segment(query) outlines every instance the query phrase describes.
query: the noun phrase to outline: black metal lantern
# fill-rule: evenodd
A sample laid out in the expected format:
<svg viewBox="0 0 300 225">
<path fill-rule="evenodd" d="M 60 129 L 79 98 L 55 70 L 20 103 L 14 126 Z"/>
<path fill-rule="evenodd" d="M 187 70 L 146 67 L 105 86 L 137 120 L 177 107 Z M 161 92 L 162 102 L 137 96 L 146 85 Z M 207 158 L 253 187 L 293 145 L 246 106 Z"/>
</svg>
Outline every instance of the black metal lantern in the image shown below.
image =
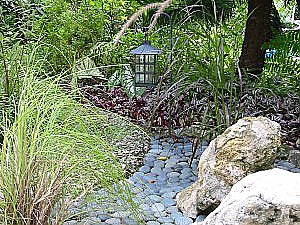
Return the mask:
<svg viewBox="0 0 300 225">
<path fill-rule="evenodd" d="M 131 54 L 135 55 L 135 86 L 138 87 L 149 87 L 157 85 L 158 81 L 159 81 L 157 71 L 157 55 L 161 54 L 162 51 L 150 45 L 149 41 L 145 41 L 142 45 L 130 52 Z"/>
</svg>

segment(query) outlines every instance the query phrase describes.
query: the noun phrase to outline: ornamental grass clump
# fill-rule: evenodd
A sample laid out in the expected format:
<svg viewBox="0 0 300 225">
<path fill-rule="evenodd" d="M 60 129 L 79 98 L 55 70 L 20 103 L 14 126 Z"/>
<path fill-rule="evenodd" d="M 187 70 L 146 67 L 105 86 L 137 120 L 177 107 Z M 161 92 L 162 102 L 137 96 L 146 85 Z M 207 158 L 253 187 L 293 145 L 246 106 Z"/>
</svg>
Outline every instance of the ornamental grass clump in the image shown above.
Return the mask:
<svg viewBox="0 0 300 225">
<path fill-rule="evenodd" d="M 74 202 L 80 199 L 88 199 L 88 195 L 101 188 L 105 190 L 107 194 L 120 195 L 121 203 L 130 197 L 124 197 L 124 188 L 119 188 L 117 184 L 124 184 L 124 173 L 112 153 L 112 148 L 108 142 L 108 137 L 114 138 L 111 129 L 107 133 L 105 127 L 110 127 L 105 113 L 98 114 L 95 108 L 83 106 L 64 93 L 58 84 L 59 79 L 37 79 L 33 75 L 27 74 L 22 80 L 22 86 L 19 99 L 15 102 L 14 120 L 7 120 L 3 128 L 4 138 L 0 158 L 0 224 L 19 225 L 31 224 L 30 225 L 62 224 L 70 215 L 68 210 Z M 111 201 L 107 197 L 106 202 Z"/>
</svg>

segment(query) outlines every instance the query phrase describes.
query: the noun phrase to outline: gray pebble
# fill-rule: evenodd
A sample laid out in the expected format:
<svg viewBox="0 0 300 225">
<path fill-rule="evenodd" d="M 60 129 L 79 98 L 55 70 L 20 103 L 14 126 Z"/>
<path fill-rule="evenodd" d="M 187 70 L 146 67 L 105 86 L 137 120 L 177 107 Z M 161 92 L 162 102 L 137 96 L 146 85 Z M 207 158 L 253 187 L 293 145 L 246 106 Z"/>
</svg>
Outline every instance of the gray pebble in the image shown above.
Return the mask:
<svg viewBox="0 0 300 225">
<path fill-rule="evenodd" d="M 144 219 L 146 222 L 151 221 L 155 221 L 156 219 L 156 217 L 154 216 L 152 211 L 147 211 L 146 213 L 145 211 L 146 217 Z"/>
<path fill-rule="evenodd" d="M 138 207 L 144 211 L 149 211 L 150 210 L 150 206 L 147 204 L 142 204 Z"/>
<path fill-rule="evenodd" d="M 153 154 L 157 154 L 157 155 L 161 153 L 162 151 L 161 147 L 159 146 L 156 147 L 151 149 L 149 152 Z"/>
<path fill-rule="evenodd" d="M 165 210 L 165 206 L 161 203 L 154 203 L 151 208 L 153 211 L 154 212 L 163 212 Z"/>
<path fill-rule="evenodd" d="M 97 217 L 98 218 L 102 221 L 106 221 L 107 219 L 112 218 L 107 214 L 98 214 Z"/>
<path fill-rule="evenodd" d="M 159 217 L 157 220 L 161 223 L 172 223 L 174 220 L 170 217 Z"/>
<path fill-rule="evenodd" d="M 178 177 L 183 180 L 184 180 L 190 177 L 191 177 L 191 173 L 189 174 L 185 173 L 183 174 L 182 174 Z"/>
<path fill-rule="evenodd" d="M 176 201 L 174 199 L 168 198 L 166 198 L 162 200 L 162 204 L 163 203 L 165 207 L 168 207 L 176 205 Z"/>
<path fill-rule="evenodd" d="M 166 187 L 159 190 L 159 192 L 160 194 L 164 194 L 169 192 L 173 192 L 174 189 L 171 187 Z"/>
<path fill-rule="evenodd" d="M 192 152 L 191 151 L 187 151 L 183 153 L 185 154 L 184 155 L 188 157 L 192 155 Z"/>
<path fill-rule="evenodd" d="M 111 218 L 109 219 L 108 219 L 104 222 L 111 225 L 119 225 L 121 222 L 122 221 L 118 218 Z"/>
<path fill-rule="evenodd" d="M 163 217 L 167 217 L 168 216 L 166 212 L 164 211 L 162 212 L 154 212 L 154 216 L 157 218 Z"/>
<path fill-rule="evenodd" d="M 194 221 L 190 218 L 186 217 L 178 217 L 176 218 L 175 219 L 175 224 L 178 225 L 191 225 L 193 222 Z"/>
<path fill-rule="evenodd" d="M 132 218 L 124 218 L 124 223 L 127 225 L 139 225 L 139 223 L 135 220 Z"/>
<path fill-rule="evenodd" d="M 188 178 L 193 182 L 195 182 L 197 180 L 197 176 L 193 175 Z"/>
<path fill-rule="evenodd" d="M 164 173 L 161 168 L 159 168 L 155 167 L 151 169 L 151 173 L 156 175 L 160 175 L 164 174 Z"/>
<path fill-rule="evenodd" d="M 155 161 L 154 163 L 154 167 L 159 168 L 163 168 L 165 164 L 165 162 L 163 161 Z"/>
<path fill-rule="evenodd" d="M 150 201 L 157 202 L 161 202 L 162 201 L 162 197 L 161 197 L 157 195 L 151 195 L 146 198 L 150 199 Z"/>
<path fill-rule="evenodd" d="M 181 176 L 180 175 L 180 173 L 176 172 L 171 172 L 166 175 L 170 178 L 177 177 Z"/>
<path fill-rule="evenodd" d="M 176 195 L 176 193 L 172 191 L 172 192 L 165 193 L 161 196 L 164 198 L 174 198 Z"/>
<path fill-rule="evenodd" d="M 171 172 L 173 167 L 174 168 L 177 164 L 178 163 L 166 163 L 165 165 L 165 169 L 169 169 Z"/>
<path fill-rule="evenodd" d="M 166 208 L 166 211 L 171 214 L 179 212 L 176 206 L 173 206 Z"/>
<path fill-rule="evenodd" d="M 160 225 L 160 223 L 155 221 L 149 221 L 145 224 L 148 225 Z"/>
<path fill-rule="evenodd" d="M 191 174 L 192 173 L 192 169 L 190 168 L 183 168 L 181 172 L 181 174 Z"/>
<path fill-rule="evenodd" d="M 163 174 L 159 176 L 156 178 L 159 182 L 159 180 L 162 181 L 166 181 L 168 179 L 167 175 Z"/>
<path fill-rule="evenodd" d="M 178 210 L 176 211 L 171 212 L 171 218 L 175 220 L 177 219 L 175 218 L 179 218 L 183 217 L 183 214 L 179 211 Z"/>
<path fill-rule="evenodd" d="M 145 173 L 149 173 L 150 171 L 150 167 L 148 166 L 143 166 L 138 170 L 141 172 Z"/>
<path fill-rule="evenodd" d="M 78 223 L 78 221 L 74 220 L 69 220 L 71 221 L 67 221 L 62 224 L 64 225 L 77 225 Z"/>
<path fill-rule="evenodd" d="M 169 157 L 173 155 L 173 153 L 169 150 L 165 150 L 164 148 L 164 151 L 160 153 L 160 156 L 165 157 Z"/>
<path fill-rule="evenodd" d="M 204 215 L 200 215 L 196 218 L 195 222 L 201 222 L 205 220 L 206 216 Z"/>
<path fill-rule="evenodd" d="M 168 164 L 177 164 L 179 162 L 179 158 L 169 158 L 168 161 L 167 159 L 165 163 Z"/>
<path fill-rule="evenodd" d="M 150 167 L 152 167 L 154 165 L 155 157 L 147 156 L 145 156 L 144 161 L 144 165 L 146 165 Z"/>
<path fill-rule="evenodd" d="M 120 212 L 116 212 L 112 214 L 112 217 L 124 217 L 124 218 L 129 216 L 131 214 L 127 211 L 118 211 Z"/>
<path fill-rule="evenodd" d="M 168 180 L 169 183 L 176 183 L 181 179 L 178 177 L 170 177 Z"/>
<path fill-rule="evenodd" d="M 294 173 L 300 173 L 300 168 L 292 168 L 290 171 Z"/>
<path fill-rule="evenodd" d="M 187 160 L 183 161 L 182 161 L 177 164 L 183 167 L 188 167 L 189 166 L 187 162 Z"/>
</svg>

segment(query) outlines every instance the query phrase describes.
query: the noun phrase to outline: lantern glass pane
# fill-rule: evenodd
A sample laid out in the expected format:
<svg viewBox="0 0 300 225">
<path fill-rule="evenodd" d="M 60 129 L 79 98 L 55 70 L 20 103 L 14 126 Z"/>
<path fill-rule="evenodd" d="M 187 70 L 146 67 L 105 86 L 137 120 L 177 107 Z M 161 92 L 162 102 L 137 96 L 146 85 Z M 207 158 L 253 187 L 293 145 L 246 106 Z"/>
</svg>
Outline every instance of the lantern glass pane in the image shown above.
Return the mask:
<svg viewBox="0 0 300 225">
<path fill-rule="evenodd" d="M 145 74 L 145 83 L 151 83 L 151 75 L 149 74 Z"/>
<path fill-rule="evenodd" d="M 154 70 L 154 65 L 149 65 L 149 73 L 150 71 L 153 75 L 155 71 Z"/>
<path fill-rule="evenodd" d="M 143 63 L 144 61 L 144 55 L 136 55 L 135 62 L 138 63 Z"/>
<path fill-rule="evenodd" d="M 156 56 L 152 55 L 147 56 L 149 57 L 149 63 L 154 63 L 155 61 L 155 57 Z"/>
<path fill-rule="evenodd" d="M 143 83 L 143 80 L 141 80 L 141 74 L 138 73 L 135 75 L 136 83 Z"/>
</svg>

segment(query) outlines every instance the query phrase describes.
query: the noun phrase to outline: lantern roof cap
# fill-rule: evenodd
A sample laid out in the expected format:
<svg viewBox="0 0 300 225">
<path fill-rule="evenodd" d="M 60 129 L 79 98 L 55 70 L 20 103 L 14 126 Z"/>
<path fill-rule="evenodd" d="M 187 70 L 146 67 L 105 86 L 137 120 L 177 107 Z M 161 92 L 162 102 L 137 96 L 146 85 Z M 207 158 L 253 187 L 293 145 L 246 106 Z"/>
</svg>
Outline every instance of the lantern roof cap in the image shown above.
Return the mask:
<svg viewBox="0 0 300 225">
<path fill-rule="evenodd" d="M 159 49 L 151 45 L 150 44 L 148 41 L 145 41 L 144 43 L 135 49 L 130 52 L 131 54 L 136 55 L 157 55 L 162 53 L 163 52 Z"/>
</svg>

